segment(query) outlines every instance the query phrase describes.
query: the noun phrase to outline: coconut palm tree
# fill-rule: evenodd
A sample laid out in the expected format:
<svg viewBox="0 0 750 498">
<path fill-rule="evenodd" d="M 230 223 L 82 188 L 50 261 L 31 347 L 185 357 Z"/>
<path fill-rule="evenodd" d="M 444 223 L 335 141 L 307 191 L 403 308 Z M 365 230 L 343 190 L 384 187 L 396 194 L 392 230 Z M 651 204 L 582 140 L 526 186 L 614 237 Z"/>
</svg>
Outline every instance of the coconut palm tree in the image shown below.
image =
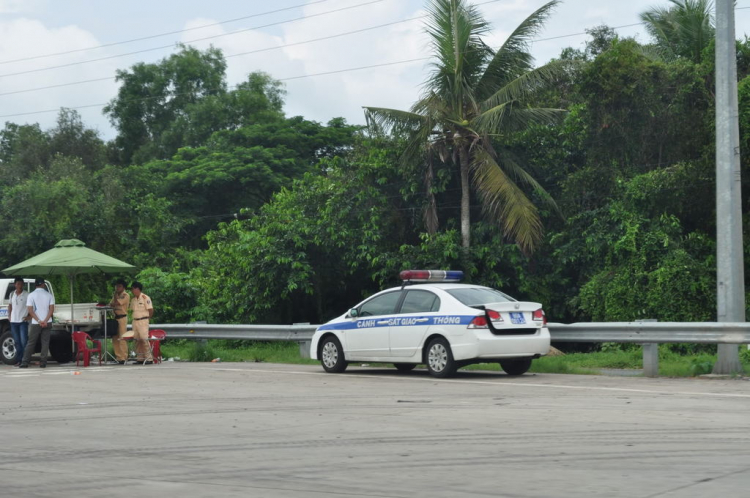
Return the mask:
<svg viewBox="0 0 750 498">
<path fill-rule="evenodd" d="M 506 236 L 517 243 L 524 252 L 532 252 L 542 238 L 542 226 L 538 209 L 518 184 L 523 184 L 537 192 L 541 198 L 554 205 L 550 197 L 516 157 L 498 145 L 503 135 L 522 130 L 533 124 L 547 124 L 556 120 L 563 110 L 527 106 L 528 99 L 565 71 L 562 61 L 535 68 L 527 45 L 539 31 L 559 0 L 551 1 L 533 13 L 520 24 L 496 52 L 481 40 L 491 28 L 475 7 L 462 0 L 431 0 L 427 8 L 426 32 L 430 38 L 433 57 L 431 72 L 424 86 L 424 93 L 409 111 L 371 107 L 364 108 L 371 128 L 408 134 L 409 139 L 403 159 L 408 161 L 418 157 L 425 158 L 427 188 L 430 198 L 425 217 L 428 231 L 437 230 L 437 209 L 430 191 L 434 162 L 439 161 L 457 167 L 461 185 L 461 201 L 460 206 L 462 247 L 470 248 L 470 211 L 472 186 L 478 195 L 485 214 L 501 225 Z"/>
<path fill-rule="evenodd" d="M 641 14 L 640 17 L 650 35 L 655 39 L 657 47 L 661 50 L 663 58 L 672 59 L 680 57 L 689 59 L 696 63 L 700 62 L 703 50 L 709 45 L 715 34 L 715 28 L 713 14 L 713 0 L 670 0 L 672 7 L 655 7 Z"/>
</svg>

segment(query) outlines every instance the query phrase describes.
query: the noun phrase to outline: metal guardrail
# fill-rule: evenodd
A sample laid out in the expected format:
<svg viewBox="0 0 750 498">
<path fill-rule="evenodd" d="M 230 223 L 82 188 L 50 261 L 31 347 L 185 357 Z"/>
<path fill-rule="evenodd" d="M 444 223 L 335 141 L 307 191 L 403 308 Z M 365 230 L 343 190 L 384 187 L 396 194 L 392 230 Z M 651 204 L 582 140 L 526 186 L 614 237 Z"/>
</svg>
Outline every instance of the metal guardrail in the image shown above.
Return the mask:
<svg viewBox="0 0 750 498">
<path fill-rule="evenodd" d="M 318 325 L 245 325 L 201 324 L 151 324 L 150 329 L 164 329 L 168 338 L 207 339 L 235 339 L 265 341 L 288 341 L 297 342 L 310 341 Z"/>
<path fill-rule="evenodd" d="M 549 323 L 548 327 L 553 341 L 562 342 L 605 342 L 628 343 L 690 343 L 713 344 L 745 344 L 750 343 L 750 323 L 681 322 L 593 322 L 591 323 L 575 323 L 571 324 Z"/>
<path fill-rule="evenodd" d="M 593 342 L 642 343 L 692 343 L 715 344 L 750 344 L 750 323 L 682 322 L 600 322 L 596 323 L 576 323 L 570 324 L 548 323 L 553 342 Z M 269 341 L 284 341 L 303 342 L 310 341 L 318 325 L 233 325 L 211 324 L 151 324 L 152 329 L 165 329 L 169 338 L 208 339 L 235 339 Z"/>
<path fill-rule="evenodd" d="M 656 377 L 659 373 L 659 355 L 658 344 L 663 343 L 740 344 L 750 344 L 750 323 L 684 322 L 609 322 L 564 324 L 558 323 L 548 323 L 553 342 L 606 342 L 643 344 L 643 373 L 649 377 Z M 168 338 L 209 339 L 234 339 L 268 341 L 287 341 L 298 342 L 300 354 L 303 358 L 309 358 L 310 342 L 318 325 L 232 325 L 210 324 L 153 324 L 150 328 L 166 330 Z"/>
</svg>

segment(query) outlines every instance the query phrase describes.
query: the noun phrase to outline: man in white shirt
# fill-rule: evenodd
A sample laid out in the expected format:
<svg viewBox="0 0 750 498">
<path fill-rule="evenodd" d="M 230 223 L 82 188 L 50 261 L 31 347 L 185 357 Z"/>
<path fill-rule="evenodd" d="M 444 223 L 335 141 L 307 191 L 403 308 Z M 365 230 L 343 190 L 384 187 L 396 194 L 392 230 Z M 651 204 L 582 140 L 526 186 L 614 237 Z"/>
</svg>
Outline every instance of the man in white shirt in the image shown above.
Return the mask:
<svg viewBox="0 0 750 498">
<path fill-rule="evenodd" d="M 29 329 L 29 338 L 20 367 L 27 369 L 37 341 L 41 336 L 41 351 L 40 368 L 46 368 L 47 359 L 49 347 L 51 327 L 51 321 L 54 310 L 55 301 L 53 295 L 46 290 L 44 278 L 37 278 L 35 281 L 36 289 L 28 296 L 27 303 L 27 310 L 32 319 L 31 325 Z"/>
<path fill-rule="evenodd" d="M 16 367 L 20 366 L 28 339 L 28 319 L 27 298 L 29 294 L 24 288 L 25 284 L 24 280 L 17 276 L 14 280 L 15 291 L 9 297 L 8 312 L 10 316 L 11 333 L 14 341 L 16 353 Z"/>
</svg>

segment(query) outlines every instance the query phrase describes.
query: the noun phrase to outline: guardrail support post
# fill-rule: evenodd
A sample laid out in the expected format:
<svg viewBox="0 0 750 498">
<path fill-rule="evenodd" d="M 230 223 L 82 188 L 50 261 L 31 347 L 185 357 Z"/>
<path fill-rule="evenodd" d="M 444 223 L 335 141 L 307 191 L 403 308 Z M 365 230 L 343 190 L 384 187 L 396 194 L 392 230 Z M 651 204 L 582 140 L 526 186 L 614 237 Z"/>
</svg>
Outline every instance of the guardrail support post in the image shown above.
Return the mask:
<svg viewBox="0 0 750 498">
<path fill-rule="evenodd" d="M 659 377 L 659 344 L 655 343 L 643 343 L 643 372 L 645 377 Z"/>
<path fill-rule="evenodd" d="M 311 341 L 299 341 L 299 345 L 300 357 L 304 359 L 310 359 L 310 353 Z"/>
</svg>

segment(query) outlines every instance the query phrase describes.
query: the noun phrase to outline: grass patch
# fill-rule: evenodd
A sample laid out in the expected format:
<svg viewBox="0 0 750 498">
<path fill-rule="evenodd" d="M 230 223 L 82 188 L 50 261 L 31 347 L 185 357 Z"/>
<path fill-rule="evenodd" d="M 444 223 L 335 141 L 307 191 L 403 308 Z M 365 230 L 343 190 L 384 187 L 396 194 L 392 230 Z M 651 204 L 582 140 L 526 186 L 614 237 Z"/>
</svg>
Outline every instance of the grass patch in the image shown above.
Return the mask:
<svg viewBox="0 0 750 498">
<path fill-rule="evenodd" d="M 309 364 L 318 364 L 316 360 L 302 359 L 300 355 L 298 342 L 273 342 L 210 340 L 205 341 L 185 340 L 167 340 L 162 344 L 161 349 L 164 358 L 178 358 L 185 360 L 199 362 L 209 362 L 218 358 L 222 362 L 259 362 Z"/>
</svg>

